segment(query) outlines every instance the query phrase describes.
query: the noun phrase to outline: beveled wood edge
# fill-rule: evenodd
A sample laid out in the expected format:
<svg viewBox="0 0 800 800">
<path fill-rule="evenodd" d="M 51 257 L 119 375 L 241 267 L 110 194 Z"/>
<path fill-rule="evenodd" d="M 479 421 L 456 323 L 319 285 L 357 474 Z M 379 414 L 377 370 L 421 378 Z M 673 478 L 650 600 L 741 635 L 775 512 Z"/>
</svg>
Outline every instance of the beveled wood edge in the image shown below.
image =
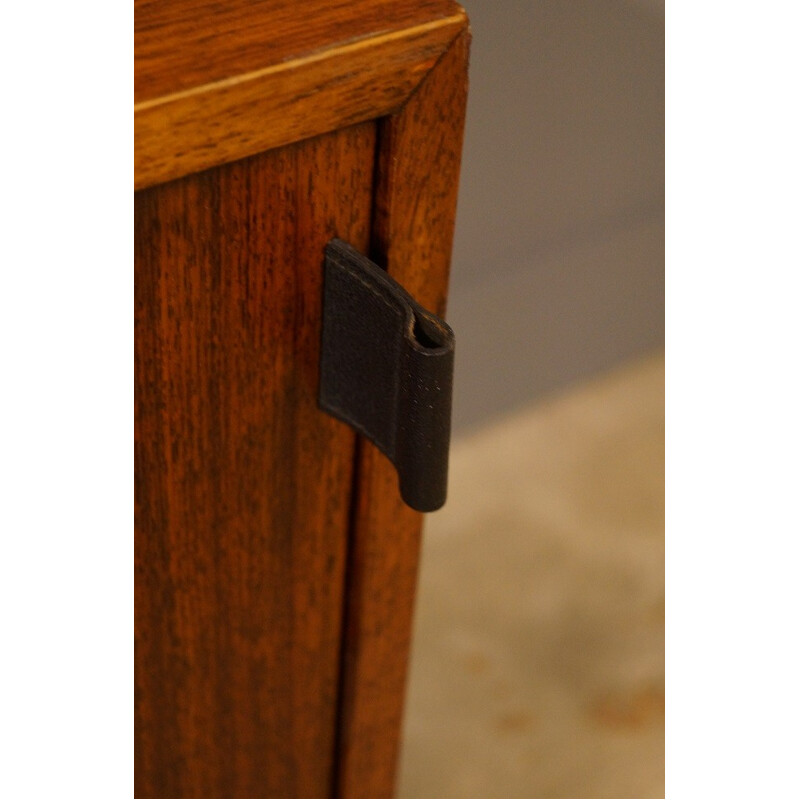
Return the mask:
<svg viewBox="0 0 800 800">
<path fill-rule="evenodd" d="M 134 188 L 141 189 L 344 127 L 398 111 L 468 23 L 463 8 L 457 14 L 400 30 L 344 44 L 239 76 L 135 104 Z"/>
</svg>

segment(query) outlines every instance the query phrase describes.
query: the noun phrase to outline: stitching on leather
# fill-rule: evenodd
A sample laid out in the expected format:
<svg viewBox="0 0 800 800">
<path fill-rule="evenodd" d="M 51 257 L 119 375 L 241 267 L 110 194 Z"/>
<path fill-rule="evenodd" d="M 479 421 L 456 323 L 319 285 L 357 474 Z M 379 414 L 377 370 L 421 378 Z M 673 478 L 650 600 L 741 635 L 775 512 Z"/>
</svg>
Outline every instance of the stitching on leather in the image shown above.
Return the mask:
<svg viewBox="0 0 800 800">
<path fill-rule="evenodd" d="M 379 299 L 392 310 L 398 312 L 401 317 L 405 316 L 397 301 L 392 302 L 386 297 L 387 291 L 382 289 L 380 290 L 373 285 L 365 280 L 359 273 L 348 264 L 342 263 L 335 258 L 334 262 L 336 266 L 345 271 L 350 275 L 369 292 Z"/>
</svg>

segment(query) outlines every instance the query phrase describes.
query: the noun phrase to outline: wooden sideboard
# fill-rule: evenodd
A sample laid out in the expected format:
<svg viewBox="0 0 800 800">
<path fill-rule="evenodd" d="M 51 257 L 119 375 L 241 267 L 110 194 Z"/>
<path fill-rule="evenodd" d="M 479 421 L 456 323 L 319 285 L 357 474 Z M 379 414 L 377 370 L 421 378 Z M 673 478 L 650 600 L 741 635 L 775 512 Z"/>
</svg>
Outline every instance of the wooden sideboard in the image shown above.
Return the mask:
<svg viewBox="0 0 800 800">
<path fill-rule="evenodd" d="M 374 446 L 317 407 L 324 247 L 332 237 L 344 238 L 379 264 L 426 307 L 443 315 L 453 231 L 465 105 L 469 30 L 464 11 L 450 0 L 313 0 L 309 3 L 187 0 L 168 2 L 137 0 L 135 46 L 136 492 L 135 581 L 136 679 L 135 786 L 136 797 L 391 797 L 396 767 L 422 516 L 401 502 L 394 468 Z"/>
</svg>

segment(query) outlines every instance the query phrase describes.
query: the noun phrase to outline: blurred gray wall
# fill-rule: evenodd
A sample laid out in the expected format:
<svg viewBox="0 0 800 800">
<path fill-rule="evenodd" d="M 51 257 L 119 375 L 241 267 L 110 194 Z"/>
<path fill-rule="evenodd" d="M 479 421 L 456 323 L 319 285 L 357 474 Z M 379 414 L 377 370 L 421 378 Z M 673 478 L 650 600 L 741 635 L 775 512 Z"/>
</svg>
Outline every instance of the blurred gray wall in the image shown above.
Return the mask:
<svg viewBox="0 0 800 800">
<path fill-rule="evenodd" d="M 448 315 L 457 335 L 454 428 L 462 430 L 663 344 L 664 5 L 656 0 L 464 0 L 473 31 L 469 100 Z"/>
</svg>

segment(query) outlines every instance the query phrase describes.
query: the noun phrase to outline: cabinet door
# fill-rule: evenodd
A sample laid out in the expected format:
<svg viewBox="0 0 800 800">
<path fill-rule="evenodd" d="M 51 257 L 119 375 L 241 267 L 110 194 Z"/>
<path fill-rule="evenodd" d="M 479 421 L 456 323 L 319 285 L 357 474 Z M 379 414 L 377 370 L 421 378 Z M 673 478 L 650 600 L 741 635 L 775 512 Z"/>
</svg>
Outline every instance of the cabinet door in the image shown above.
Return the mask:
<svg viewBox="0 0 800 800">
<path fill-rule="evenodd" d="M 317 409 L 323 246 L 335 235 L 366 251 L 369 244 L 376 124 L 367 122 L 138 192 L 135 199 L 136 285 L 136 797 L 326 797 L 333 791 L 347 540 L 353 504 L 354 433 Z"/>
</svg>

